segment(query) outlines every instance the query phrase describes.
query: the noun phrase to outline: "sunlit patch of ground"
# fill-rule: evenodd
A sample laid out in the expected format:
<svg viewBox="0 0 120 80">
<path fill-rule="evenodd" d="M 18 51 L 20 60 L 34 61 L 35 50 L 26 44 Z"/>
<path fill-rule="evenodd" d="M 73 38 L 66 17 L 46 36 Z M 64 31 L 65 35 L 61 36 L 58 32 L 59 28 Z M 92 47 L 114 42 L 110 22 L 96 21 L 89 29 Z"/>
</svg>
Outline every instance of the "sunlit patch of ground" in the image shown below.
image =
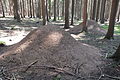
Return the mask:
<svg viewBox="0 0 120 80">
<path fill-rule="evenodd" d="M 4 32 L 0 32 L 0 41 L 6 42 L 4 43 L 7 45 L 12 45 L 19 42 L 20 41 L 29 33 L 29 31 L 25 32 L 27 31 L 11 31 L 11 34 L 9 30 L 8 32 L 2 31 Z"/>
</svg>

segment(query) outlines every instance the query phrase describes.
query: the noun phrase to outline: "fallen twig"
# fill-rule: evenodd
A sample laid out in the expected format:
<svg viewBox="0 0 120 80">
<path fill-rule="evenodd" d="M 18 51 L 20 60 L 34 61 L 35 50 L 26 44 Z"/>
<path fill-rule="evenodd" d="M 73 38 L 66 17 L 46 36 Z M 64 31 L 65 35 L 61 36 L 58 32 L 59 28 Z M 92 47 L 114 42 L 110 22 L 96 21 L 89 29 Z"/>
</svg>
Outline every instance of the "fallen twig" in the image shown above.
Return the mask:
<svg viewBox="0 0 120 80">
<path fill-rule="evenodd" d="M 115 77 L 105 74 L 103 75 L 109 78 L 120 80 L 120 77 Z"/>
<path fill-rule="evenodd" d="M 35 62 L 30 63 L 27 67 L 24 72 L 25 72 L 30 68 L 32 68 L 30 67 L 38 62 L 38 60 L 33 61 Z"/>
</svg>

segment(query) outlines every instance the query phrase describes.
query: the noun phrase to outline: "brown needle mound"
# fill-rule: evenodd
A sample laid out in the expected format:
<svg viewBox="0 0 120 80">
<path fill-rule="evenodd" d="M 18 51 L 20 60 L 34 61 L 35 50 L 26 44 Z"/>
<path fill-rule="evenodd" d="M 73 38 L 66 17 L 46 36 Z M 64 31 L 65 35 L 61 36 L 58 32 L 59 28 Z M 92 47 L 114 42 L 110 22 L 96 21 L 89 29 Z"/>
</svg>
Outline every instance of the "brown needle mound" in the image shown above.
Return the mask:
<svg viewBox="0 0 120 80">
<path fill-rule="evenodd" d="M 58 27 L 54 26 L 43 26 L 43 27 L 36 29 L 32 31 L 20 42 L 8 49 L 9 50 L 1 55 L 0 56 L 0 66 L 5 67 L 6 71 L 11 71 L 8 73 L 16 73 L 16 78 L 20 78 L 21 75 L 23 79 L 24 80 L 53 80 L 51 76 L 55 75 L 55 73 L 57 74 L 64 73 L 67 75 L 74 77 L 82 76 L 86 76 L 90 74 L 91 73 L 97 72 L 98 68 L 96 67 L 101 64 L 100 58 L 101 56 L 98 50 L 98 49 L 95 48 L 89 45 L 78 42 L 67 32 L 66 32 Z M 73 78 L 70 78 L 68 76 L 65 78 L 69 78 L 68 80 L 73 80 Z M 24 75 L 20 72 L 24 71 Z M 60 76 L 63 77 L 64 75 Z M 42 70 L 41 68 L 42 66 Z"/>
<path fill-rule="evenodd" d="M 95 21 L 93 20 L 88 20 L 86 25 L 89 33 L 90 32 L 97 34 L 105 34 L 107 32 L 99 27 L 101 26 Z M 81 32 L 83 27 L 84 27 L 82 24 L 82 23 L 78 25 L 73 28 L 72 28 L 68 31 L 73 34 L 76 34 Z"/>
</svg>

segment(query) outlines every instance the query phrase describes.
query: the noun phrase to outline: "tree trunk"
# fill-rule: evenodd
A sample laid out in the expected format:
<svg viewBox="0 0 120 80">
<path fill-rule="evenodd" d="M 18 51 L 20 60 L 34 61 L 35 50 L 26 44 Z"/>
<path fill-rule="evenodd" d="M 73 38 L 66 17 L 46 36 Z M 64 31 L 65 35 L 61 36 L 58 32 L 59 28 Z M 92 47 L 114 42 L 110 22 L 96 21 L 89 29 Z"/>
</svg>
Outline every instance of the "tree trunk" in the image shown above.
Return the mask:
<svg viewBox="0 0 120 80">
<path fill-rule="evenodd" d="M 120 44 L 119 46 L 114 54 L 110 57 L 108 58 L 116 59 L 114 60 L 119 61 L 120 59 Z"/>
<path fill-rule="evenodd" d="M 42 5 L 41 1 L 42 0 L 38 0 L 38 16 L 41 20 L 41 18 L 42 9 L 41 6 L 42 8 L 41 3 Z"/>
<path fill-rule="evenodd" d="M 54 17 L 53 21 L 56 21 L 56 0 L 54 0 Z"/>
<path fill-rule="evenodd" d="M 41 0 L 42 10 L 42 15 L 43 21 L 43 25 L 46 25 L 46 9 L 45 4 L 45 0 Z"/>
<path fill-rule="evenodd" d="M 29 0 L 27 0 L 27 7 L 28 17 L 30 17 L 30 12 L 29 9 L 30 11 L 29 4 Z"/>
<path fill-rule="evenodd" d="M 117 23 L 119 21 L 120 13 L 120 8 L 119 6 L 117 18 Z"/>
<path fill-rule="evenodd" d="M 25 11 L 26 13 L 25 8 L 25 2 L 26 1 L 22 0 L 23 6 L 23 18 L 25 18 Z"/>
<path fill-rule="evenodd" d="M 20 16 L 18 12 L 18 2 L 17 1 L 19 0 L 13 0 L 14 6 L 13 4 L 14 14 L 14 18 L 17 19 L 18 22 L 22 21 L 20 20 Z"/>
<path fill-rule="evenodd" d="M 87 0 L 84 0 L 84 5 L 83 9 L 84 7 L 83 12 L 83 28 L 82 33 L 83 31 L 87 32 L 87 25 L 86 27 L 87 19 Z"/>
<path fill-rule="evenodd" d="M 3 4 L 3 2 L 4 1 L 0 0 L 2 8 L 3 17 L 5 17 L 5 12 Z"/>
<path fill-rule="evenodd" d="M 65 9 L 64 11 L 65 7 L 64 8 L 65 4 L 65 0 L 61 0 L 63 1 L 62 8 L 62 17 L 64 17 L 64 15 Z"/>
<path fill-rule="evenodd" d="M 60 2 L 61 1 L 57 0 L 57 16 L 59 21 L 60 10 L 59 12 L 60 9 L 59 4 L 60 6 Z"/>
<path fill-rule="evenodd" d="M 106 0 L 102 0 L 101 4 L 101 8 L 100 19 L 100 23 L 103 24 L 104 24 L 105 18 L 104 19 L 105 8 Z"/>
<path fill-rule="evenodd" d="M 31 6 L 32 1 L 30 0 L 29 7 L 30 5 L 30 18 L 32 18 L 32 4 Z"/>
<path fill-rule="evenodd" d="M 34 5 L 34 1 L 32 0 L 32 10 L 33 18 L 35 18 L 35 14 Z"/>
<path fill-rule="evenodd" d="M 81 15 L 82 9 L 82 0 L 80 0 L 80 13 L 79 17 L 80 15 L 80 21 L 81 19 L 82 13 Z"/>
<path fill-rule="evenodd" d="M 23 10 L 22 5 L 22 1 L 20 0 L 20 13 L 22 19 L 23 17 Z"/>
<path fill-rule="evenodd" d="M 96 10 L 96 0 L 94 0 L 93 7 L 92 18 L 92 20 L 95 20 Z M 100 1 L 101 0 L 99 0 L 99 1 Z"/>
<path fill-rule="evenodd" d="M 105 39 L 112 39 L 114 34 L 114 27 L 116 18 L 116 14 L 118 9 L 119 0 L 112 0 L 112 4 L 110 18 L 108 31 L 105 37 Z"/>
<path fill-rule="evenodd" d="M 49 19 L 51 19 L 51 0 L 49 0 Z"/>
<path fill-rule="evenodd" d="M 12 15 L 12 7 L 11 9 L 12 5 L 12 1 L 9 0 L 8 3 L 9 1 L 9 8 L 10 12 L 9 10 L 9 15 Z"/>
<path fill-rule="evenodd" d="M 73 25 L 74 15 L 74 4 L 75 0 L 72 0 L 72 8 L 71 15 L 72 13 L 71 21 L 71 25 Z"/>
<path fill-rule="evenodd" d="M 100 1 L 102 0 L 98 0 L 97 4 L 97 8 L 96 17 L 96 22 L 98 22 L 100 9 Z"/>
<path fill-rule="evenodd" d="M 69 0 L 65 0 L 65 23 L 64 28 L 67 29 L 69 28 Z"/>
<path fill-rule="evenodd" d="M 46 13 L 47 21 L 49 22 L 48 10 L 48 0 L 46 0 Z"/>
</svg>

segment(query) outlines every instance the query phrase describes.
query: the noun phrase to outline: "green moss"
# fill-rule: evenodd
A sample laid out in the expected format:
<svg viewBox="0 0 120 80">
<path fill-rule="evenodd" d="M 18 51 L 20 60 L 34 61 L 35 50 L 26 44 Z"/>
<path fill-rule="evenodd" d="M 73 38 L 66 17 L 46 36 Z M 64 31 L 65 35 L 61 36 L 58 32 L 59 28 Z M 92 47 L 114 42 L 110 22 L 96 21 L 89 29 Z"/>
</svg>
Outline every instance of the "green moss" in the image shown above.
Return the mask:
<svg viewBox="0 0 120 80">
<path fill-rule="evenodd" d="M 2 46 L 2 47 L 6 45 L 7 44 L 3 41 L 0 41 L 0 46 Z"/>
</svg>

